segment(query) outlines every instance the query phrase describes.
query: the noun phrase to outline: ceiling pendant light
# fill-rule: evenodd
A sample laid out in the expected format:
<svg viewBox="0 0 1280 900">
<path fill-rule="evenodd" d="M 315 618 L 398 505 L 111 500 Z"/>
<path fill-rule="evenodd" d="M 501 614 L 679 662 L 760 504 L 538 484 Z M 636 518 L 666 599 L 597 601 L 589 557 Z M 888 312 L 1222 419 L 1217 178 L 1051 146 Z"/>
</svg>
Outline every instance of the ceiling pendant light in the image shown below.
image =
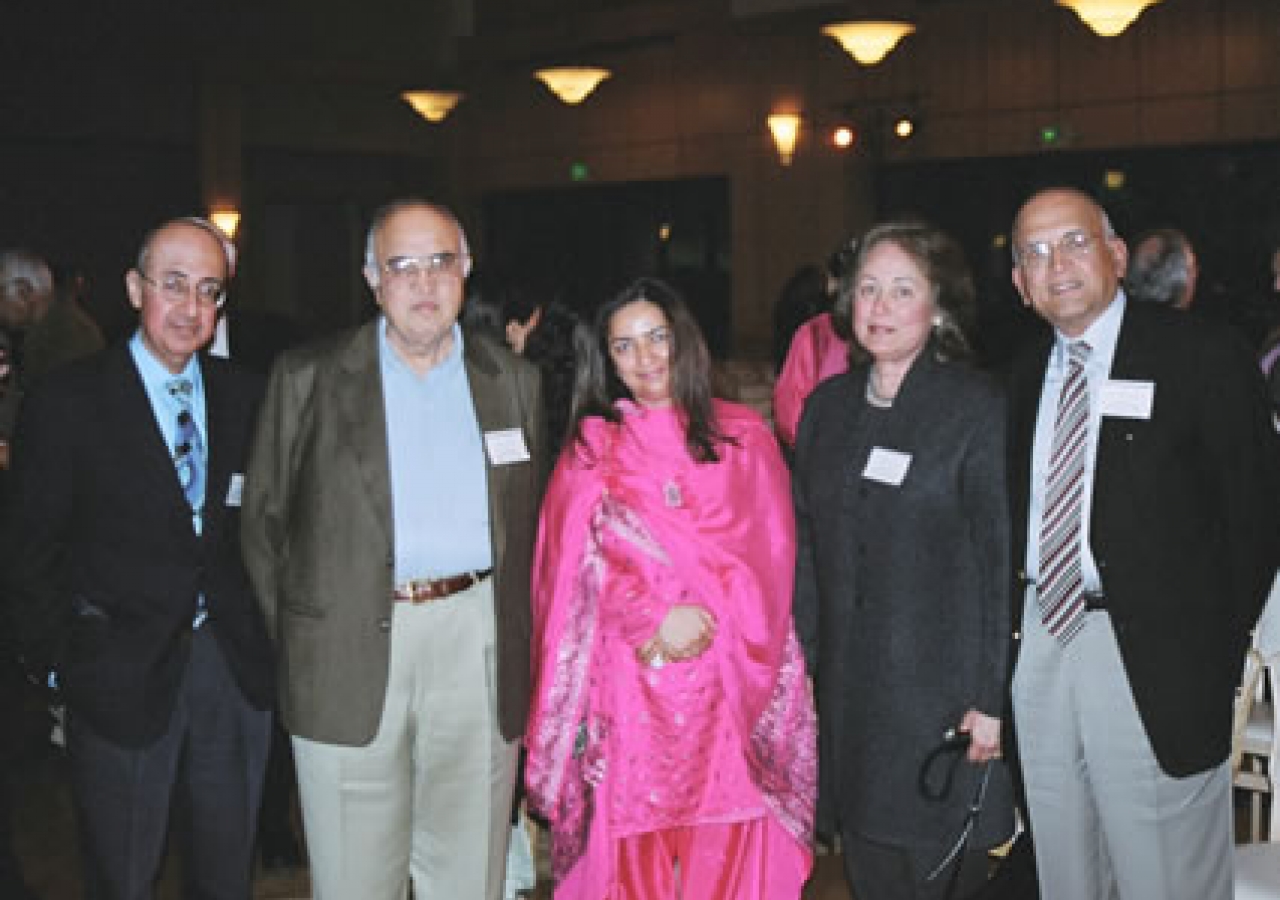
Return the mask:
<svg viewBox="0 0 1280 900">
<path fill-rule="evenodd" d="M 893 50 L 902 38 L 913 33 L 917 28 L 909 22 L 881 20 L 836 22 L 822 27 L 821 31 L 839 42 L 845 51 L 861 64 L 870 66 L 879 63 Z"/>
<path fill-rule="evenodd" d="M 415 90 L 403 92 L 400 96 L 420 115 L 431 123 L 439 123 L 443 121 L 462 98 L 464 94 L 456 91 L 434 90 Z"/>
<path fill-rule="evenodd" d="M 610 70 L 598 67 L 567 66 L 546 68 L 535 71 L 534 75 L 565 104 L 572 105 L 579 104 L 589 96 L 602 81 L 610 77 Z"/>
<path fill-rule="evenodd" d="M 1055 0 L 1058 4 L 1075 12 L 1079 18 L 1099 36 L 1108 37 L 1117 36 L 1126 30 L 1146 8 L 1157 4 L 1162 0 Z"/>
</svg>

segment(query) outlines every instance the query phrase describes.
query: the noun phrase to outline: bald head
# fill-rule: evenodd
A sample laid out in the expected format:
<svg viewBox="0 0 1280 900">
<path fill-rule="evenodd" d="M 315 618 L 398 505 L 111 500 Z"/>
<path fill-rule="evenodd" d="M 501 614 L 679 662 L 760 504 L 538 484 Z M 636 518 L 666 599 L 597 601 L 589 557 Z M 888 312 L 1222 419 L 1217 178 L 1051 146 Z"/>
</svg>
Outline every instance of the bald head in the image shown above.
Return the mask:
<svg viewBox="0 0 1280 900">
<path fill-rule="evenodd" d="M 1013 246 L 1015 255 L 1019 244 L 1019 237 L 1023 222 L 1029 213 L 1048 207 L 1057 208 L 1067 205 L 1089 216 L 1096 218 L 1099 229 L 1107 236 L 1114 237 L 1115 232 L 1108 214 L 1096 200 L 1085 192 L 1070 187 L 1055 187 L 1039 191 L 1026 200 L 1016 213 L 1012 226 Z"/>
<path fill-rule="evenodd" d="M 199 232 L 216 242 L 224 262 L 223 280 L 231 278 L 234 274 L 235 266 L 235 248 L 233 243 L 219 227 L 202 217 L 188 216 L 168 220 L 150 231 L 144 236 L 137 258 L 135 269 L 146 272 L 149 257 L 158 237 L 167 232 L 180 234 L 184 229 L 188 233 Z"/>
<path fill-rule="evenodd" d="M 456 229 L 462 256 L 470 259 L 469 246 L 465 230 L 455 214 L 445 206 L 417 198 L 406 198 L 390 202 L 376 210 L 372 218 L 366 235 L 365 250 L 365 271 L 372 287 L 376 287 L 380 279 L 378 247 L 378 240 L 388 222 L 403 213 L 423 212 L 447 222 L 451 228 Z"/>
<path fill-rule="evenodd" d="M 181 372 L 192 356 L 208 343 L 212 336 L 225 288 L 229 262 L 220 234 L 189 220 L 171 220 L 152 231 L 144 239 L 137 266 L 126 274 L 125 283 L 130 302 L 139 314 L 139 329 L 142 343 L 157 361 L 174 374 Z"/>
<path fill-rule="evenodd" d="M 1105 210 L 1089 196 L 1071 188 L 1054 188 L 1034 194 L 1019 210 L 1013 224 L 1013 281 L 1024 301 L 1056 329 L 1070 338 L 1079 337 L 1115 300 L 1127 259 L 1126 245 L 1115 234 Z"/>
</svg>

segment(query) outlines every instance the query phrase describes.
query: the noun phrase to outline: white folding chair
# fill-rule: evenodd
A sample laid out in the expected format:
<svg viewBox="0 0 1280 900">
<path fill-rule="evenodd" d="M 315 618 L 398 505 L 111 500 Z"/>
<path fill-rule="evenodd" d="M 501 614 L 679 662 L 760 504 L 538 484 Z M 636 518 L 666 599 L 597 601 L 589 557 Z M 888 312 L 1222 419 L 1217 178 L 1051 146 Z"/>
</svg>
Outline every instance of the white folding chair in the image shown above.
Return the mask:
<svg viewBox="0 0 1280 900">
<path fill-rule="evenodd" d="M 1234 713 L 1231 767 L 1233 787 L 1250 792 L 1250 824 L 1248 839 L 1250 843 L 1262 840 L 1262 802 L 1271 799 L 1276 751 L 1274 702 L 1267 695 L 1267 674 L 1271 667 L 1258 649 L 1254 647 L 1249 650 Z M 1268 836 L 1276 836 L 1275 816 L 1276 804 L 1271 803 L 1272 815 L 1268 830 Z"/>
<path fill-rule="evenodd" d="M 1255 630 L 1253 646 L 1249 652 L 1235 709 L 1231 761 L 1234 786 L 1252 791 L 1250 842 L 1235 847 L 1235 900 L 1280 900 L 1280 805 L 1276 801 L 1275 782 L 1280 751 L 1276 737 L 1276 718 L 1275 711 L 1277 662 L 1280 658 L 1280 577 L 1278 573 L 1270 596 Z M 1260 842 L 1261 807 L 1265 795 L 1270 807 L 1266 842 Z M 1259 768 L 1265 760 L 1265 772 Z"/>
</svg>

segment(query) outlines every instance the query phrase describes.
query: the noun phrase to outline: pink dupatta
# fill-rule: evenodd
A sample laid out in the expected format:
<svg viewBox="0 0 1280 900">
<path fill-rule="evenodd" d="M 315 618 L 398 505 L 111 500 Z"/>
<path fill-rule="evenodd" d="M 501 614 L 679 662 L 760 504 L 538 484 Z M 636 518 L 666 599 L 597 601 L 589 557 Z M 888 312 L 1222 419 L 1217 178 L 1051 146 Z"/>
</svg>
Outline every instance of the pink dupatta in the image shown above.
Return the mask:
<svg viewBox="0 0 1280 900">
<path fill-rule="evenodd" d="M 643 712 L 626 690 L 600 690 L 601 680 L 634 678 L 634 661 L 623 658 L 651 636 L 671 604 L 682 600 L 706 606 L 718 621 L 711 657 L 730 724 L 736 737 L 727 759 L 711 761 L 728 771 L 744 762 L 749 779 L 720 791 L 738 792 L 742 809 L 763 808 L 803 849 L 806 875 L 816 786 L 816 725 L 802 658 L 790 617 L 795 544 L 788 476 L 773 436 L 755 413 L 734 404 L 716 403 L 719 426 L 737 443 L 721 445 L 719 463 L 696 464 L 688 454 L 677 414 L 622 402 L 623 422 L 586 421 L 583 441 L 570 444 L 561 457 L 544 502 L 534 565 L 534 699 L 526 741 L 529 753 L 526 777 L 531 801 L 553 824 L 553 871 L 559 886 L 572 896 L 605 897 L 615 880 L 610 794 L 629 758 L 621 722 L 631 722 Z M 673 823 L 628 811 L 629 830 L 657 830 Z M 680 824 L 699 825 L 697 801 Z M 623 640 L 603 640 L 607 620 Z"/>
</svg>

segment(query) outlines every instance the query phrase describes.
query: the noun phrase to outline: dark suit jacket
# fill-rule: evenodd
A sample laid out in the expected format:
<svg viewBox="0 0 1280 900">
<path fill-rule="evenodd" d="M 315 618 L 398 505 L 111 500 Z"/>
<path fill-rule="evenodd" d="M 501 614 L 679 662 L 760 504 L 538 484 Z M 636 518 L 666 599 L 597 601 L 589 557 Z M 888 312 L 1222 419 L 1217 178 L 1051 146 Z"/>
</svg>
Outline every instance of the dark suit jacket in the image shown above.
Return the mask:
<svg viewBox="0 0 1280 900">
<path fill-rule="evenodd" d="M 1280 557 L 1278 449 L 1257 364 L 1243 343 L 1221 326 L 1158 306 L 1128 302 L 1109 377 L 1153 382 L 1156 391 L 1150 419 L 1103 417 L 1098 442 L 1092 496 L 1091 543 L 1129 683 L 1148 736 L 1163 771 L 1180 778 L 1216 765 L 1228 755 L 1233 698 L 1247 644 Z M 1038 341 L 1017 359 L 1011 374 L 1009 432 L 1013 554 L 1016 575 L 1022 575 L 1028 531 L 1032 446 L 1038 406 L 1052 337 Z M 1021 580 L 1012 594 L 1015 637 L 1020 631 L 1024 593 Z"/>
<path fill-rule="evenodd" d="M 890 410 L 872 409 L 864 399 L 869 368 L 863 366 L 823 382 L 807 400 L 797 437 L 794 479 L 798 540 L 794 609 L 798 635 L 817 685 L 822 759 L 821 830 L 831 830 L 833 814 L 862 835 L 899 845 L 918 846 L 948 841 L 960 829 L 983 768 L 962 764 L 947 802 L 927 802 L 916 788 L 921 763 L 971 707 L 998 718 L 1003 714 L 1008 642 L 1008 527 L 1004 463 L 1004 398 L 991 379 L 960 364 L 936 362 L 929 347 L 913 363 Z M 1006 839 L 1012 826 L 1012 805 L 1003 772 L 996 773 L 974 839 L 976 847 Z M 899 487 L 862 477 L 873 446 L 912 454 L 910 468 Z"/>
<path fill-rule="evenodd" d="M 239 552 L 239 508 L 226 504 L 232 473 L 242 473 L 262 382 L 220 359 L 201 358 L 207 413 L 208 481 L 202 533 L 197 536 L 171 458 L 127 344 L 120 344 L 51 375 L 25 399 L 13 446 L 10 496 L 3 523 L 4 585 L 27 657 L 38 665 L 56 664 L 66 703 L 102 735 L 123 745 L 138 746 L 155 739 L 166 728 L 189 653 L 192 621 L 200 594 L 206 597 L 211 627 L 249 703 L 265 709 L 271 701 L 271 651 Z"/>
<path fill-rule="evenodd" d="M 358 746 L 373 740 L 380 722 L 388 677 L 394 562 L 388 451 L 378 348 L 378 320 L 325 341 L 286 352 L 274 367 L 253 449 L 246 490 L 243 544 L 246 561 L 280 654 L 280 713 L 291 734 L 328 743 Z M 464 362 L 481 431 L 521 428 L 531 457 L 530 462 L 486 466 L 496 602 L 498 718 L 508 741 L 522 734 L 527 714 L 530 673 L 530 569 L 538 509 L 545 477 L 543 408 L 537 369 L 486 338 L 469 332 L 464 339 Z"/>
</svg>

